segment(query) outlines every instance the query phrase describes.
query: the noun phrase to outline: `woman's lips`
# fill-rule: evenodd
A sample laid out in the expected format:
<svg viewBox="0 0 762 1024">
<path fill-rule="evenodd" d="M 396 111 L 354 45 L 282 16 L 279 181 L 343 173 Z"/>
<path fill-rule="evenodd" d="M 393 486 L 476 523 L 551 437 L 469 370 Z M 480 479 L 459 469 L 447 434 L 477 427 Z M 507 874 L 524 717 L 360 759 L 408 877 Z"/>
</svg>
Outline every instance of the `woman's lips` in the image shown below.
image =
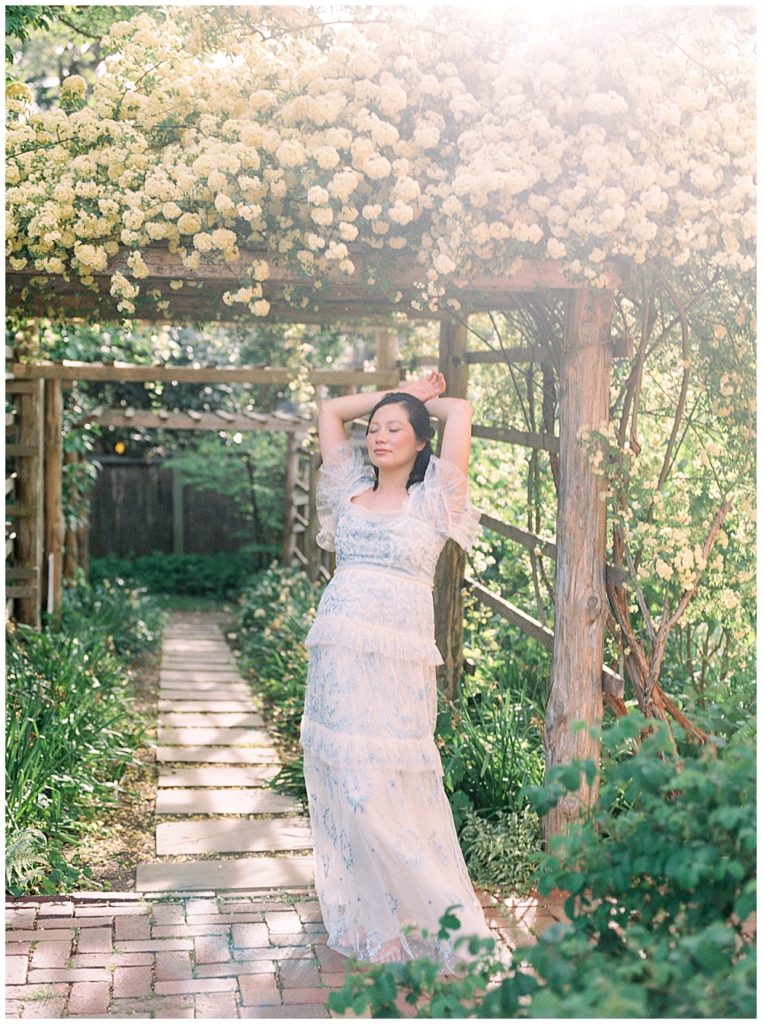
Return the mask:
<svg viewBox="0 0 762 1024">
<path fill-rule="evenodd" d="M 374 449 L 374 454 L 388 454 L 390 450 L 386 449 Z"/>
</svg>

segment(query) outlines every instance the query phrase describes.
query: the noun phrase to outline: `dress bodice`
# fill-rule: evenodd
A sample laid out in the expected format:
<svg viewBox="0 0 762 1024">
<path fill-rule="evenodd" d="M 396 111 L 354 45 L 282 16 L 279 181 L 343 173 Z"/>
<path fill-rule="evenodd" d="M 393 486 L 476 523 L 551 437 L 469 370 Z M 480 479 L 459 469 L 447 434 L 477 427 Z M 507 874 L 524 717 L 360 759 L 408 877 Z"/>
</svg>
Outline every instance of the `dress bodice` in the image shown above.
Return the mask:
<svg viewBox="0 0 762 1024">
<path fill-rule="evenodd" d="M 307 636 L 306 645 L 337 644 L 359 651 L 372 651 L 391 658 L 421 660 L 427 664 L 442 665 L 442 656 L 435 644 L 432 590 L 437 559 L 448 536 L 469 549 L 479 531 L 479 512 L 470 504 L 466 477 L 456 466 L 432 456 L 423 481 L 411 486 L 402 508 L 392 511 L 371 511 L 351 502 L 352 497 L 374 486 L 373 470 L 360 451 L 347 442 L 335 447 L 321 468 L 317 491 L 317 506 L 321 527 L 316 542 L 323 548 L 336 551 L 336 572 L 322 594 L 314 623 Z"/>
<path fill-rule="evenodd" d="M 372 468 L 362 452 L 349 442 L 342 442 L 329 452 L 320 471 L 317 492 L 317 509 L 321 527 L 317 537 L 318 546 L 335 551 L 337 568 L 362 564 L 401 573 L 432 583 L 437 560 L 445 541 L 450 537 L 469 550 L 479 533 L 479 512 L 471 505 L 467 477 L 455 465 L 432 455 L 423 480 L 410 486 L 407 497 L 401 508 L 393 511 L 371 511 L 351 501 L 353 497 L 373 487 L 374 477 Z"/>
<path fill-rule="evenodd" d="M 409 496 L 403 509 L 392 512 L 374 512 L 354 504 L 348 499 L 344 510 L 339 514 L 335 535 L 336 569 L 340 572 L 350 566 L 362 565 L 402 574 L 432 585 L 437 560 L 446 539 L 433 525 L 409 513 L 407 509 L 413 496 Z"/>
</svg>

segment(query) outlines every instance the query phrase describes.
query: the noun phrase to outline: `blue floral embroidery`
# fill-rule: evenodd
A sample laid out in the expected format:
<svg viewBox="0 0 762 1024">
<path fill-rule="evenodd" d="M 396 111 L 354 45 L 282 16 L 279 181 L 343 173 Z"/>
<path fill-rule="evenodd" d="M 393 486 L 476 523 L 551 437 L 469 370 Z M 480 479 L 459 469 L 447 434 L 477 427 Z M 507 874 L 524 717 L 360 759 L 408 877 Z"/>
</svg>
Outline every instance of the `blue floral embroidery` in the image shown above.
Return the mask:
<svg viewBox="0 0 762 1024">
<path fill-rule="evenodd" d="M 342 829 L 339 835 L 339 845 L 343 858 L 345 866 L 347 870 L 351 869 L 354 863 L 354 854 L 353 849 L 349 841 L 346 831 Z"/>
<path fill-rule="evenodd" d="M 364 805 L 372 794 L 373 786 L 369 773 L 355 770 L 350 768 L 345 772 L 343 780 L 343 792 L 353 811 L 362 811 Z"/>
</svg>

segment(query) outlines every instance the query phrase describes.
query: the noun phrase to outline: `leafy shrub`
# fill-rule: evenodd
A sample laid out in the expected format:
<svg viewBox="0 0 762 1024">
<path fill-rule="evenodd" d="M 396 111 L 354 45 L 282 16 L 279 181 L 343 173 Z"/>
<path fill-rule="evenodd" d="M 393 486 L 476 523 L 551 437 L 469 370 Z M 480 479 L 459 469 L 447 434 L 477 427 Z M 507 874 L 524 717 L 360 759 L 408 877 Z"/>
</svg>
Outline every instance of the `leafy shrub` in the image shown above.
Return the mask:
<svg viewBox="0 0 762 1024">
<path fill-rule="evenodd" d="M 486 886 L 497 886 L 508 891 L 525 894 L 533 883 L 540 855 L 542 832 L 540 817 L 530 806 L 517 811 L 500 811 L 492 818 L 486 819 L 472 810 L 465 810 L 459 838 L 471 880 L 476 884 Z"/>
<path fill-rule="evenodd" d="M 88 636 L 102 637 L 112 644 L 116 653 L 130 659 L 157 646 L 165 620 L 165 613 L 144 587 L 131 586 L 118 576 L 87 585 L 80 574 L 76 584 L 64 590 L 60 627 L 61 631 L 84 642 Z"/>
<path fill-rule="evenodd" d="M 755 748 L 737 742 L 715 754 L 710 746 L 674 754 L 664 727 L 633 712 L 603 733 L 606 747 L 619 755 L 602 784 L 597 805 L 553 842 L 542 860 L 539 881 L 541 891 L 566 890 L 568 923 L 553 926 L 533 945 L 516 949 L 510 969 L 502 970 L 486 952 L 473 963 L 466 978 L 453 983 L 435 978 L 429 961 L 416 965 L 378 964 L 367 974 L 348 974 L 343 990 L 328 997 L 331 1008 L 361 1013 L 369 1004 L 374 1015 L 393 1015 L 391 1005 L 403 993 L 420 1016 L 507 1017 L 753 1017 L 755 1013 L 755 942 L 744 932 L 743 923 L 756 906 L 756 847 L 754 822 Z M 592 762 L 553 766 L 546 785 L 529 792 L 539 813 L 546 813 L 560 798 L 577 789 L 583 772 L 591 779 L 597 770 Z"/>
<path fill-rule="evenodd" d="M 90 573 L 91 581 L 117 577 L 145 587 L 153 594 L 182 594 L 216 596 L 221 599 L 237 597 L 257 568 L 257 554 L 252 552 L 247 553 L 203 555 L 195 554 L 174 554 L 155 551 L 149 554 L 130 559 L 112 555 L 92 560 Z"/>
<path fill-rule="evenodd" d="M 146 739 L 145 730 L 135 714 L 128 659 L 158 641 L 160 618 L 155 607 L 140 594 L 116 583 L 89 589 L 81 583 L 64 593 L 60 624 L 48 622 L 41 632 L 9 624 L 7 643 L 6 730 L 6 885 L 14 896 L 30 890 L 45 893 L 71 890 L 91 873 L 77 858 L 76 851 L 65 858 L 63 848 L 75 846 L 84 818 L 117 799 L 119 779 L 132 759 L 132 751 Z"/>
</svg>

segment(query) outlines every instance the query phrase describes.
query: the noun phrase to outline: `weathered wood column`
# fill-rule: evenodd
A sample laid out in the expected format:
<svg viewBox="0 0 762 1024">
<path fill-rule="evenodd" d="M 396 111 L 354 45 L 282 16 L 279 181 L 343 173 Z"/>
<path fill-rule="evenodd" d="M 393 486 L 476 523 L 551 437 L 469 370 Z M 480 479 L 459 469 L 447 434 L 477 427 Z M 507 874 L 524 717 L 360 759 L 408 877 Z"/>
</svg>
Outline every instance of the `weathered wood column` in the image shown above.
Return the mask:
<svg viewBox="0 0 762 1024">
<path fill-rule="evenodd" d="M 61 380 L 46 380 L 44 403 L 44 534 L 43 585 L 42 602 L 49 612 L 56 616 L 61 609 L 64 528 L 62 500 L 63 428 L 63 395 Z"/>
<path fill-rule="evenodd" d="M 599 743 L 588 730 L 572 731 L 572 722 L 579 721 L 598 726 L 602 718 L 602 686 L 603 644 L 606 615 L 605 566 L 606 528 L 605 483 L 592 473 L 591 465 L 576 436 L 580 428 L 605 429 L 609 419 L 611 349 L 609 338 L 613 301 L 611 293 L 581 290 L 568 293 L 560 377 L 559 415 L 560 431 L 560 469 L 557 529 L 556 591 L 553 659 L 550 693 L 546 711 L 545 738 L 546 768 L 578 758 L 589 758 L 598 763 Z M 597 782 L 590 788 L 585 782 L 576 794 L 568 794 L 544 821 L 545 840 L 560 831 L 597 797 Z"/>
<path fill-rule="evenodd" d="M 41 624 L 40 616 L 43 548 L 43 434 L 44 380 L 18 382 L 25 389 L 18 394 L 18 425 L 17 444 L 8 449 L 8 455 L 18 455 L 16 492 L 18 503 L 23 512 L 18 521 L 15 554 L 17 564 L 32 574 L 32 582 L 20 588 L 16 613 L 18 622 L 39 628 Z"/>
<path fill-rule="evenodd" d="M 320 451 L 316 449 L 310 452 L 309 468 L 308 523 L 305 533 L 304 543 L 306 559 L 307 576 L 312 582 L 318 578 L 321 554 L 321 550 L 316 543 L 316 537 L 319 530 L 319 525 L 316 507 L 316 496 L 318 472 L 321 464 Z"/>
<path fill-rule="evenodd" d="M 294 495 L 294 487 L 297 474 L 297 443 L 294 433 L 288 432 L 286 440 L 284 499 L 284 526 L 282 559 L 284 566 L 290 566 L 293 558 L 295 510 Z"/>
<path fill-rule="evenodd" d="M 74 581 L 78 560 L 78 542 L 76 530 L 65 523 L 63 559 L 63 580 L 68 581 Z M 75 466 L 79 464 L 81 456 L 78 451 L 65 450 L 63 457 L 64 467 Z"/>
<path fill-rule="evenodd" d="M 436 571 L 434 592 L 436 641 L 445 663 L 437 669 L 438 686 L 447 697 L 454 698 L 463 668 L 463 582 L 465 570 L 465 552 L 453 540 L 448 540 L 440 556 Z M 448 397 L 467 398 L 468 365 L 466 359 L 466 345 L 467 331 L 464 324 L 443 319 L 440 323 L 439 358 L 438 368 L 444 374 L 447 385 L 446 393 Z"/>
</svg>

